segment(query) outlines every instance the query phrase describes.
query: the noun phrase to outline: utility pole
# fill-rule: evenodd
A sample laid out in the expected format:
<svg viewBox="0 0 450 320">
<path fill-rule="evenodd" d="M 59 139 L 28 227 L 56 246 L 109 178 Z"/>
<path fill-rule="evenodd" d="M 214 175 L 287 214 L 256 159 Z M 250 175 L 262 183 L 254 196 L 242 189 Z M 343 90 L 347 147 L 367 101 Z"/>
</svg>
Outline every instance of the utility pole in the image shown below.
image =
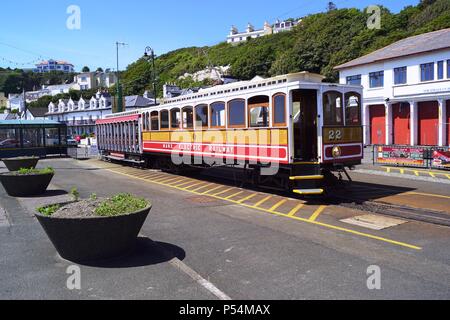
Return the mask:
<svg viewBox="0 0 450 320">
<path fill-rule="evenodd" d="M 116 42 L 116 54 L 117 66 L 116 73 L 117 77 L 116 92 L 117 105 L 116 112 L 123 112 L 124 110 L 123 102 L 122 97 L 122 88 L 120 82 L 119 62 L 119 46 L 125 46 L 128 44 L 121 42 Z"/>
<path fill-rule="evenodd" d="M 152 62 L 152 76 L 153 88 L 154 98 L 154 102 L 155 106 L 157 104 L 156 100 L 157 98 L 156 81 L 157 75 L 156 77 L 155 58 L 154 50 L 150 47 L 146 47 L 145 50 L 144 54 L 144 58 L 148 61 L 150 58 Z M 149 56 L 148 54 L 150 53 L 151 55 Z"/>
</svg>

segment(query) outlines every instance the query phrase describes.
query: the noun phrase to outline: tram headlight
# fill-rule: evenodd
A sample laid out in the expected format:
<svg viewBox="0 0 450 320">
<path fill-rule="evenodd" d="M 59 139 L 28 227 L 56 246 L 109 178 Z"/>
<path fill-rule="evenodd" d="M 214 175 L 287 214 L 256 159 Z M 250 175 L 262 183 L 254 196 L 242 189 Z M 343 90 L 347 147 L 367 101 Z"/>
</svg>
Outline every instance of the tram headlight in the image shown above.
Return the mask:
<svg viewBox="0 0 450 320">
<path fill-rule="evenodd" d="M 342 153 L 341 148 L 339 146 L 335 146 L 332 150 L 332 156 L 335 158 L 337 158 L 341 157 Z"/>
</svg>

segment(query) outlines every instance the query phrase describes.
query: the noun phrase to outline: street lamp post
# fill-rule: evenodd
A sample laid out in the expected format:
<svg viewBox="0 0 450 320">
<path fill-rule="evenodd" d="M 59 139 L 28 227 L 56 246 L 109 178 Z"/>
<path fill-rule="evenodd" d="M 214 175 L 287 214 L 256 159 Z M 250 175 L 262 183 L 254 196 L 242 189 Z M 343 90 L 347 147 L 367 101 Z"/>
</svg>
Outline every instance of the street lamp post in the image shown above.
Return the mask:
<svg viewBox="0 0 450 320">
<path fill-rule="evenodd" d="M 152 78 L 153 86 L 154 102 L 155 106 L 157 104 L 156 101 L 157 97 L 156 82 L 156 76 L 155 61 L 155 57 L 154 50 L 150 47 L 149 46 L 145 48 L 144 57 L 148 62 L 151 58 L 152 64 Z M 150 52 L 150 57 L 149 55 Z"/>
<path fill-rule="evenodd" d="M 116 91 L 117 99 L 117 109 L 116 107 L 117 112 L 121 112 L 125 110 L 124 109 L 122 98 L 122 88 L 120 82 L 119 62 L 119 46 L 125 46 L 126 44 L 127 43 L 117 42 L 116 43 L 116 53 L 117 67 L 116 71 L 117 79 Z"/>
</svg>

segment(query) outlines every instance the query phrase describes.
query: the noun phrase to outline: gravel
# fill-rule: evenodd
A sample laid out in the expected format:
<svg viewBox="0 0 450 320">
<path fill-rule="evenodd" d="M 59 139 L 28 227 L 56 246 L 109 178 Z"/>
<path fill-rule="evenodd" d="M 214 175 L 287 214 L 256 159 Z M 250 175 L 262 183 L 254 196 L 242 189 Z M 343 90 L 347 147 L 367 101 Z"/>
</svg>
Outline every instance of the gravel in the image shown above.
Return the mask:
<svg viewBox="0 0 450 320">
<path fill-rule="evenodd" d="M 99 198 L 94 200 L 88 199 L 79 201 L 65 205 L 55 212 L 51 217 L 58 218 L 95 218 L 93 217 L 101 218 L 95 214 L 95 210 L 101 202 L 106 200 Z"/>
</svg>

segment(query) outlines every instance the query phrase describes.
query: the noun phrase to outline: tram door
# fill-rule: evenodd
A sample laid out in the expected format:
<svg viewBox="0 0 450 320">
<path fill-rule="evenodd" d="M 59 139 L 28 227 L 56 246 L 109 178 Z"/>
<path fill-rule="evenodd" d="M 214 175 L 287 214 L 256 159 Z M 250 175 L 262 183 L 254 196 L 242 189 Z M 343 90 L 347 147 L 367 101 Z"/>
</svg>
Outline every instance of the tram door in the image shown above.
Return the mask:
<svg viewBox="0 0 450 320">
<path fill-rule="evenodd" d="M 294 153 L 295 161 L 317 161 L 317 149 L 318 145 L 317 140 L 317 90 L 306 89 L 292 90 L 293 112 L 292 119 L 293 123 L 294 139 Z"/>
</svg>

